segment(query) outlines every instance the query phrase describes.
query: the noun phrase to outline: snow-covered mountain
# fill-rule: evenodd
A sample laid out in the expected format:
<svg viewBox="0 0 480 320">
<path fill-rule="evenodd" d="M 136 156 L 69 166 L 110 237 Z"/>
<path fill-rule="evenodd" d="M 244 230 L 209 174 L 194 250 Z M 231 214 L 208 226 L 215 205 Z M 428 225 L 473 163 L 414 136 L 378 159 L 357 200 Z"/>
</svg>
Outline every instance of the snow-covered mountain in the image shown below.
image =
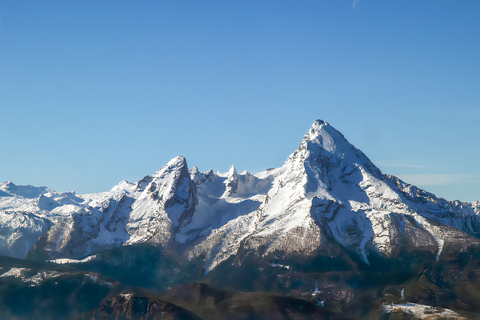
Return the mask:
<svg viewBox="0 0 480 320">
<path fill-rule="evenodd" d="M 293 152 L 282 167 L 251 175 L 248 171 L 239 174 L 233 166 L 227 173 L 201 172 L 195 167 L 188 169 L 186 158 L 176 157 L 158 171 L 134 183 L 123 181 L 109 191 L 101 193 L 78 195 L 68 192 L 59 192 L 43 187 L 17 186 L 10 182 L 0 184 L 0 255 L 23 258 L 35 252 L 43 252 L 48 259 L 65 258 L 82 258 L 108 248 L 140 243 L 148 243 L 169 248 L 189 258 L 204 257 L 206 272 L 241 250 L 254 250 L 263 255 L 275 252 L 313 254 L 333 241 L 369 265 L 369 254 L 373 252 L 392 257 L 402 248 L 409 247 L 427 249 L 440 257 L 444 244 L 478 243 L 476 236 L 480 236 L 480 202 L 466 203 L 447 201 L 389 175 L 384 175 L 363 153 L 348 142 L 341 133 L 325 122 L 317 120 L 305 135 L 298 149 Z"/>
</svg>

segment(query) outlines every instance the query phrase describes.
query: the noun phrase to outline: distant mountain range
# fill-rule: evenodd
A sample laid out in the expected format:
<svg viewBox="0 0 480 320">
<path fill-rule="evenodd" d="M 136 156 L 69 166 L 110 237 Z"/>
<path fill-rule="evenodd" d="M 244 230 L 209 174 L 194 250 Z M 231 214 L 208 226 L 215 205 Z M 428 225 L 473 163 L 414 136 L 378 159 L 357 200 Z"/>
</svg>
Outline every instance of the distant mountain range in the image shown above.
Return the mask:
<svg viewBox="0 0 480 320">
<path fill-rule="evenodd" d="M 388 261 L 405 261 L 405 252 L 421 252 L 431 264 L 440 261 L 453 250 L 457 252 L 480 244 L 480 201 L 469 203 L 447 201 L 390 175 L 383 174 L 365 155 L 346 140 L 343 135 L 326 122 L 317 119 L 305 135 L 299 147 L 288 158 L 282 167 L 268 170 L 253 175 L 246 171 L 239 174 L 233 166 L 227 173 L 200 172 L 197 167 L 188 168 L 186 159 L 180 156 L 173 159 L 159 170 L 135 183 L 123 181 L 109 191 L 93 194 L 78 195 L 73 192 L 60 192 L 44 187 L 18 186 L 10 182 L 0 184 L 0 255 L 21 259 L 62 263 L 79 262 L 71 259 L 96 259 L 93 255 L 125 246 L 146 244 L 172 254 L 184 261 L 195 261 L 196 270 L 205 276 L 223 266 L 240 266 L 251 260 L 253 256 L 270 261 L 269 267 L 288 270 L 290 266 L 283 263 L 290 257 L 305 259 L 344 257 L 360 269 L 371 270 L 382 267 Z"/>
</svg>

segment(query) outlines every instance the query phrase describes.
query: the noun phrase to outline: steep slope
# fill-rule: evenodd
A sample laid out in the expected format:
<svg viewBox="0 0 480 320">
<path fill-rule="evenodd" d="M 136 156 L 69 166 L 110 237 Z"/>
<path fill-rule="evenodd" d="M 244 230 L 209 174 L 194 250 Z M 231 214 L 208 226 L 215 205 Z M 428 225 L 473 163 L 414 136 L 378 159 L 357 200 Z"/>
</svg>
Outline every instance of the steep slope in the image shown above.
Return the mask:
<svg viewBox="0 0 480 320">
<path fill-rule="evenodd" d="M 408 185 L 390 176 L 383 175 L 366 156 L 352 145 L 337 131 L 326 122 L 317 120 L 306 134 L 298 149 L 288 158 L 283 167 L 259 174 L 258 177 L 271 179 L 272 186 L 262 204 L 257 211 L 233 220 L 212 232 L 205 242 L 199 245 L 193 252 L 201 248 L 209 256 L 207 268 L 211 268 L 237 252 L 241 245 L 245 250 L 261 250 L 262 254 L 279 253 L 315 254 L 323 244 L 333 241 L 361 258 L 365 263 L 369 264 L 368 254 L 372 251 L 387 256 L 394 255 L 404 248 L 420 248 L 434 252 L 439 257 L 445 242 L 452 242 L 463 246 L 476 241 L 470 235 L 477 235 L 478 225 L 478 203 L 470 204 L 451 203 Z"/>
<path fill-rule="evenodd" d="M 350 251 L 358 254 L 365 263 L 369 263 L 367 252 L 369 248 L 389 256 L 401 247 L 419 247 L 435 251 L 439 254 L 445 241 L 465 242 L 472 241 L 467 234 L 475 235 L 479 227 L 478 212 L 478 204 L 452 204 L 426 193 L 423 199 L 410 194 L 414 189 L 396 179 L 397 184 L 392 183 L 393 178 L 382 174 L 364 154 L 353 146 L 337 131 L 326 122 L 317 120 L 305 136 L 299 148 L 288 158 L 267 197 L 267 201 L 261 206 L 256 231 L 245 241 L 248 247 L 257 248 L 261 245 L 267 245 L 267 253 L 277 251 L 311 253 L 320 246 L 321 242 L 334 240 Z M 321 238 L 324 233 L 329 239 Z"/>
<path fill-rule="evenodd" d="M 126 244 L 145 242 L 166 245 L 173 241 L 176 232 L 191 221 L 195 206 L 198 202 L 195 185 L 190 178 L 185 158 L 178 157 L 171 160 L 168 164 L 151 176 L 147 176 L 137 183 L 134 196 L 135 201 L 132 205 L 127 228 L 130 238 Z"/>
</svg>

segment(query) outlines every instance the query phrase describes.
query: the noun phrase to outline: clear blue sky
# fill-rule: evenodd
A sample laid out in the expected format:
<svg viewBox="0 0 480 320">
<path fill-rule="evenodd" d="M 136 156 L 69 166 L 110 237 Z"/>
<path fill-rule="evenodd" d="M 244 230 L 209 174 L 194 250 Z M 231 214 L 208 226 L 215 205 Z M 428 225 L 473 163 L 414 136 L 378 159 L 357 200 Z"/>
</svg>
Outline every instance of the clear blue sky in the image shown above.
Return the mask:
<svg viewBox="0 0 480 320">
<path fill-rule="evenodd" d="M 316 118 L 328 121 L 386 173 L 394 174 L 450 200 L 480 201 L 480 1 L 301 1 L 262 0 L 222 1 L 84 1 L 17 1 L 1 0 L 0 8 L 0 181 L 12 181 L 17 184 L 45 185 L 60 191 L 74 190 L 78 193 L 107 191 L 121 180 L 135 181 L 156 171 L 178 154 L 185 156 L 190 167 L 225 172 L 233 164 L 241 171 L 256 172 L 281 165 L 295 148 Z"/>
</svg>

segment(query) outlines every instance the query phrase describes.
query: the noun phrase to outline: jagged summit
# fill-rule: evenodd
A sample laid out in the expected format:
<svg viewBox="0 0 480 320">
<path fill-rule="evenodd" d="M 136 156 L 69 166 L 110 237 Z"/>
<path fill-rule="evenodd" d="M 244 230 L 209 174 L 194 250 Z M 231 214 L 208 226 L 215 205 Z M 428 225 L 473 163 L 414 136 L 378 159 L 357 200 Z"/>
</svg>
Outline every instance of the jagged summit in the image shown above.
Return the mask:
<svg viewBox="0 0 480 320">
<path fill-rule="evenodd" d="M 350 156 L 352 160 L 359 159 L 360 154 L 364 156 L 362 152 L 349 143 L 345 137 L 331 125 L 321 120 L 316 120 L 304 136 L 299 148 L 300 149 L 307 149 L 318 154 L 320 150 L 343 158 Z"/>
<path fill-rule="evenodd" d="M 320 168 L 321 167 L 327 169 L 331 165 L 337 165 L 341 162 L 349 163 L 351 165 L 359 165 L 373 175 L 379 177 L 382 175 L 380 170 L 373 164 L 365 154 L 354 146 L 338 131 L 332 126 L 326 122 L 321 120 L 316 120 L 305 135 L 299 147 L 287 160 L 287 162 L 297 163 L 297 165 L 304 165 L 308 166 L 312 163 L 314 167 Z"/>
<path fill-rule="evenodd" d="M 238 175 L 237 171 L 234 165 L 232 165 L 227 173 L 227 176 L 233 176 Z"/>
<path fill-rule="evenodd" d="M 335 152 L 336 146 L 338 144 L 343 144 L 347 143 L 345 139 L 340 135 L 342 139 L 338 139 L 334 140 L 334 137 L 332 137 L 332 132 L 334 136 L 338 136 L 339 133 L 332 127 L 328 123 L 321 120 L 316 120 L 305 134 L 300 146 L 307 144 L 311 142 L 319 145 L 329 152 Z"/>
<path fill-rule="evenodd" d="M 355 149 L 340 133 L 327 123 L 321 120 L 316 120 L 304 136 L 299 148 L 290 156 L 288 160 L 293 161 L 297 160 L 303 162 L 311 153 L 316 157 L 323 153 L 329 153 L 328 157 L 335 156 L 345 157 L 345 152 L 350 152 Z"/>
<path fill-rule="evenodd" d="M 185 168 L 188 170 L 186 158 L 182 156 L 177 156 L 169 161 L 166 165 L 156 172 L 155 174 L 158 174 L 163 172 L 166 170 L 168 171 L 173 170 L 176 168 L 181 168 L 181 169 Z"/>
</svg>

